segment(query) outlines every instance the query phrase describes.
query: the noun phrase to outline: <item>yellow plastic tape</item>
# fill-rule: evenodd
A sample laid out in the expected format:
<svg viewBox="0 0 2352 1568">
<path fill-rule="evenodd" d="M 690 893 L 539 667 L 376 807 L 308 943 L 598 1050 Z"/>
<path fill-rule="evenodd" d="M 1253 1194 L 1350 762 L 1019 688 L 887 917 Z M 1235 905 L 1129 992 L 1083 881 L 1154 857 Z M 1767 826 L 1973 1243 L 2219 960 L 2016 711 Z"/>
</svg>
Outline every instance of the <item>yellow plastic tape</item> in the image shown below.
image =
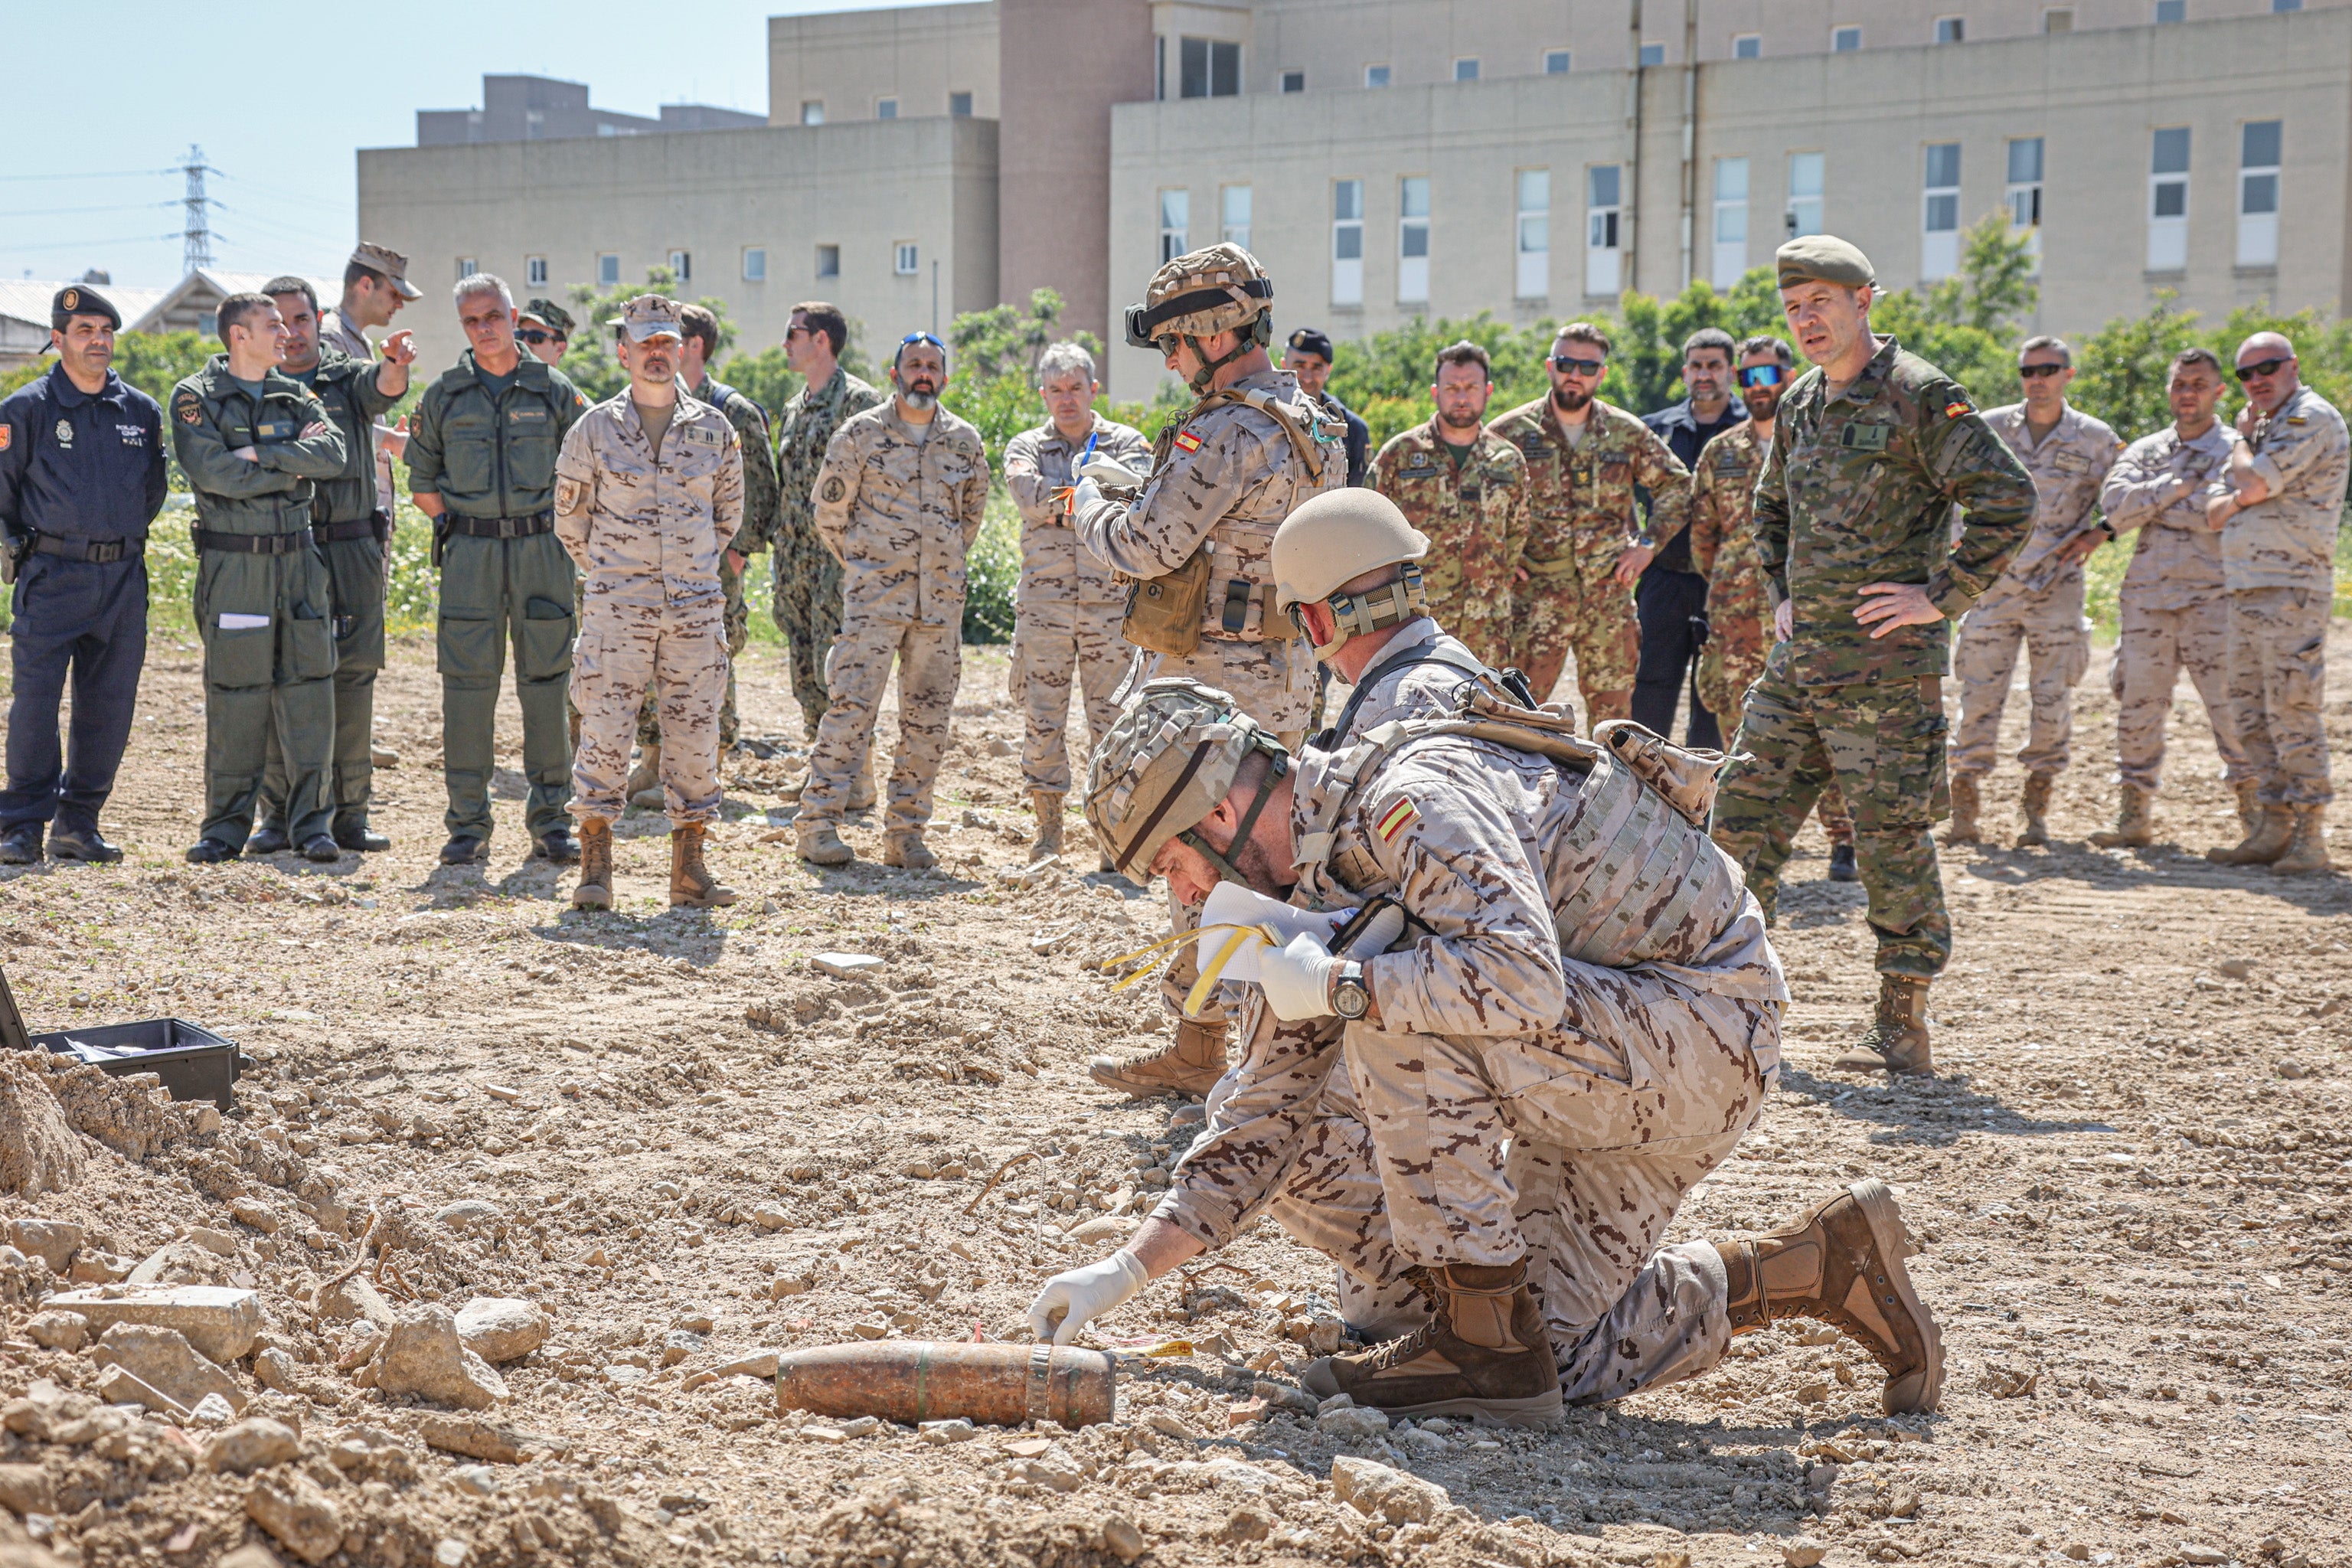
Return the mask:
<svg viewBox="0 0 2352 1568">
<path fill-rule="evenodd" d="M 1187 994 L 1182 1009 L 1187 1017 L 1198 1018 L 1223 971 L 1249 941 L 1255 940 L 1275 947 L 1282 946 L 1277 934 L 1270 926 L 1260 924 L 1219 924 L 1171 934 L 1133 952 L 1107 960 L 1099 967 L 1107 970 L 1164 954 L 1171 956 L 1187 943 L 1200 942 L 1216 933 L 1224 936 L 1214 956 L 1202 967 L 1201 976 Z M 1157 970 L 1159 963 L 1149 963 L 1113 985 L 1114 993 L 1123 990 Z"/>
</svg>

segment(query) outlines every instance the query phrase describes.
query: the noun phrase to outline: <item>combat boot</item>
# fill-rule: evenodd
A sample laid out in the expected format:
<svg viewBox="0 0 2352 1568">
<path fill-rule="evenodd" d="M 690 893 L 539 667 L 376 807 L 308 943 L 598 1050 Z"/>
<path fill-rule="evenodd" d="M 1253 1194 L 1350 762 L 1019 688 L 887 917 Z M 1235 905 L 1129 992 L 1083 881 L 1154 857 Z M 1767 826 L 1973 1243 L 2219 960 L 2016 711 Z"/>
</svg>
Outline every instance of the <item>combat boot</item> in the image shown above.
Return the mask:
<svg viewBox="0 0 2352 1568">
<path fill-rule="evenodd" d="M 836 825 L 830 821 L 803 822 L 798 825 L 798 849 L 801 858 L 822 867 L 834 867 L 846 865 L 856 858 L 855 851 L 839 837 Z"/>
<path fill-rule="evenodd" d="M 1156 1051 L 1122 1060 L 1105 1056 L 1093 1058 L 1087 1066 L 1091 1077 L 1097 1082 L 1139 1098 L 1170 1092 L 1204 1098 L 1224 1072 L 1226 1064 L 1226 1035 L 1224 1027 L 1180 1018 L 1172 1043 Z"/>
<path fill-rule="evenodd" d="M 1953 775 L 1948 782 L 1953 814 L 1944 837 L 1950 845 L 1979 843 L 1979 791 L 1975 774 Z"/>
<path fill-rule="evenodd" d="M 1853 883 L 1859 879 L 1858 867 L 1854 845 L 1850 839 L 1832 843 L 1828 871 L 1829 880 L 1835 882 Z"/>
<path fill-rule="evenodd" d="M 1903 1074 L 1932 1076 L 1934 1071 L 1926 1014 L 1929 981 L 1907 975 L 1881 974 L 1882 988 L 1874 1022 L 1855 1047 L 1835 1058 L 1834 1067 L 1853 1070 L 1882 1070 Z"/>
<path fill-rule="evenodd" d="M 1030 859 L 1034 862 L 1059 855 L 1064 847 L 1063 793 L 1039 791 L 1032 794 L 1038 834 L 1030 849 Z"/>
<path fill-rule="evenodd" d="M 660 777 L 661 745 L 656 742 L 645 744 L 640 749 L 640 758 L 625 783 L 623 794 L 626 805 L 645 809 L 660 809 L 664 804 Z"/>
<path fill-rule="evenodd" d="M 2294 819 L 2292 808 L 2284 805 L 2273 805 L 2264 803 L 2257 805 L 2258 815 L 2246 837 L 2235 847 L 2217 847 L 2205 852 L 2208 862 L 2223 865 L 2271 865 L 2285 855 L 2294 836 Z"/>
<path fill-rule="evenodd" d="M 609 820 L 593 815 L 581 820 L 579 838 L 581 869 L 572 901 L 575 909 L 610 909 L 613 902 L 613 837 Z"/>
<path fill-rule="evenodd" d="M 732 905 L 738 897 L 734 890 L 719 883 L 706 867 L 703 855 L 708 826 L 698 821 L 673 827 L 670 837 L 672 852 L 669 889 L 670 907 L 710 908 Z"/>
<path fill-rule="evenodd" d="M 2021 812 L 2024 825 L 2016 841 L 2016 847 L 2045 847 L 2050 841 L 2046 819 L 2056 775 L 2051 773 L 2035 772 L 2028 774 L 2021 797 Z"/>
<path fill-rule="evenodd" d="M 2152 814 L 2152 793 L 2126 784 L 2121 790 L 2116 826 L 2114 829 L 2094 832 L 2089 837 L 2090 844 L 2102 848 L 2146 847 L 2153 842 Z"/>
<path fill-rule="evenodd" d="M 43 858 L 44 825 L 37 821 L 18 824 L 0 835 L 0 864 L 17 865 L 38 864 Z"/>
<path fill-rule="evenodd" d="M 2241 779 L 2231 785 L 2242 830 L 2251 833 L 2259 821 L 2261 811 L 2259 800 L 2259 781 L 2254 779 Z"/>
<path fill-rule="evenodd" d="M 1915 1252 L 1895 1202 L 1885 1183 L 1867 1177 L 1818 1205 L 1794 1226 L 1755 1239 L 1716 1244 L 1727 1275 L 1727 1310 L 1734 1335 L 1753 1332 L 1786 1318 L 1806 1318 L 1833 1325 L 1859 1341 L 1887 1374 L 1881 1405 L 1887 1415 L 1933 1410 L 1938 1402 L 1945 1366 L 1939 1328 L 1913 1289 L 1903 1259 Z"/>
<path fill-rule="evenodd" d="M 914 870 L 928 870 L 938 867 L 938 858 L 926 846 L 919 829 L 885 833 L 882 860 L 887 867 Z"/>
<path fill-rule="evenodd" d="M 1520 1426 L 1549 1426 L 1559 1418 L 1563 1404 L 1559 1371 L 1535 1293 L 1527 1281 L 1526 1259 L 1501 1266 L 1453 1265 L 1411 1271 L 1408 1277 L 1434 1307 L 1430 1323 L 1406 1336 L 1363 1351 L 1328 1357 L 1312 1363 L 1301 1376 L 1302 1385 L 1325 1399 L 1345 1393 L 1359 1405 L 1381 1409 L 1395 1416 L 1465 1415 Z"/>
<path fill-rule="evenodd" d="M 2317 804 L 2299 804 L 2292 806 L 2294 828 L 2290 847 L 2269 868 L 2275 876 L 2300 875 L 2332 870 L 2332 863 L 2324 837 L 2325 805 Z"/>
</svg>

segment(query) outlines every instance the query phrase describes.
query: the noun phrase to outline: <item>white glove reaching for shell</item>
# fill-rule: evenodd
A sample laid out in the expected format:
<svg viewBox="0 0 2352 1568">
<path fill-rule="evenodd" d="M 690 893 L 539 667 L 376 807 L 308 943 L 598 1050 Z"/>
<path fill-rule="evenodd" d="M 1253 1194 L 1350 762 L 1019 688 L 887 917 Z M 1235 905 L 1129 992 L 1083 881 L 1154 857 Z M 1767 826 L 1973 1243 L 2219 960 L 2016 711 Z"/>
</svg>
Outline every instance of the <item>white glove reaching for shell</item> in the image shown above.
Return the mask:
<svg viewBox="0 0 2352 1568">
<path fill-rule="evenodd" d="M 1038 1340 L 1051 1337 L 1055 1344 L 1067 1344 L 1092 1320 L 1112 1310 L 1139 1293 L 1150 1280 L 1141 1262 L 1131 1253 L 1121 1249 L 1098 1261 L 1055 1276 L 1049 1279 L 1027 1311 L 1028 1323 Z"/>
</svg>

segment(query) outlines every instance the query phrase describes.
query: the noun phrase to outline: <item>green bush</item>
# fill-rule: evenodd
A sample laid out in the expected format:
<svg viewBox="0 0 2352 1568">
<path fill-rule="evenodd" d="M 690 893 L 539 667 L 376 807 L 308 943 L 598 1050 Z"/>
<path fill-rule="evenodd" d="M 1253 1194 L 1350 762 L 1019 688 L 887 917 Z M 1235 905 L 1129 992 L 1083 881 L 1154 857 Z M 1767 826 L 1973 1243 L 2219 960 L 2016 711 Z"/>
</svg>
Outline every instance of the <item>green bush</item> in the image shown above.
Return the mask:
<svg viewBox="0 0 2352 1568">
<path fill-rule="evenodd" d="M 1015 623 L 1014 600 L 1022 562 L 1020 544 L 1021 519 L 1008 494 L 1000 486 L 990 492 L 982 528 L 967 557 L 967 584 L 961 637 L 967 644 L 1003 644 L 1010 641 Z"/>
</svg>

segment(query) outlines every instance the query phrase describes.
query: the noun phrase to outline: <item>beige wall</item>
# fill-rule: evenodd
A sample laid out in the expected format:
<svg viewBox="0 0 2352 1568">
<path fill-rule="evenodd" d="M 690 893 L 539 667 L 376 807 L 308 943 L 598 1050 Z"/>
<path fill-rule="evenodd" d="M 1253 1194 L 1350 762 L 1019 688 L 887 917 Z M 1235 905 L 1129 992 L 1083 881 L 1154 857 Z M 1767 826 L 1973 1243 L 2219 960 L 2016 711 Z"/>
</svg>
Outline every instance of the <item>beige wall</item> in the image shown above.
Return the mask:
<svg viewBox="0 0 2352 1568">
<path fill-rule="evenodd" d="M 896 98 L 900 119 L 947 115 L 950 92 L 972 93 L 972 115 L 995 120 L 1000 111 L 999 6 L 994 1 L 769 18 L 770 123 L 777 126 L 801 124 L 803 103 L 822 101 L 827 123 L 873 120 L 878 99 Z"/>
<path fill-rule="evenodd" d="M 624 281 L 639 281 L 675 247 L 692 251 L 696 276 L 684 292 L 723 298 L 748 349 L 779 342 L 793 304 L 814 296 L 833 299 L 859 324 L 868 354 L 884 354 L 901 333 L 934 323 L 934 262 L 938 262 L 937 323 L 997 301 L 996 124 L 989 120 L 929 119 L 607 139 L 366 151 L 359 154 L 360 231 L 412 257 L 410 275 L 426 292 L 398 321 L 417 331 L 425 364 L 447 365 L 463 346 L 448 300 L 458 257 L 472 257 L 525 298 L 528 257 L 548 257 L 551 298 L 593 279 L 599 253 L 618 253 Z M 821 280 L 814 272 L 818 244 L 840 246 L 841 276 Z M 919 246 L 917 274 L 894 274 L 894 245 L 905 240 Z M 766 248 L 767 279 L 743 280 L 742 250 Z"/>
</svg>

